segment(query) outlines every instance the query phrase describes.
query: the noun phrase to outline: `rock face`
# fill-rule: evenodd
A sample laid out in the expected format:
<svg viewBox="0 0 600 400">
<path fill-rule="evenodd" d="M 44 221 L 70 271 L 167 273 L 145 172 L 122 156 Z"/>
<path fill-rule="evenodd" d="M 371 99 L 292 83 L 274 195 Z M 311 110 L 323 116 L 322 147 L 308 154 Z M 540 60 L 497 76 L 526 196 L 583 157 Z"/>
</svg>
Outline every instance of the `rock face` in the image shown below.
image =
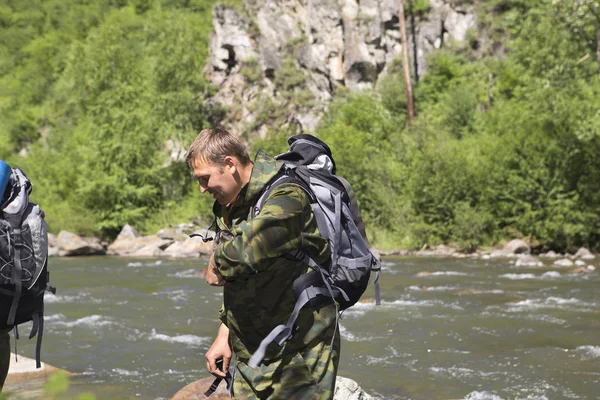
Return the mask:
<svg viewBox="0 0 600 400">
<path fill-rule="evenodd" d="M 212 104 L 224 104 L 233 112 L 223 124 L 237 133 L 250 132 L 266 133 L 264 104 L 271 104 L 270 120 L 276 109 L 284 125 L 294 125 L 302 131 L 312 131 L 336 89 L 342 86 L 355 90 L 373 87 L 386 73 L 391 62 L 401 54 L 397 0 L 279 0 L 245 0 L 245 15 L 223 5 L 216 5 L 213 11 L 213 32 L 210 43 L 210 59 L 204 71 L 210 82 L 221 89 L 211 100 Z M 427 70 L 426 54 L 451 40 L 464 41 L 470 28 L 476 28 L 477 24 L 470 1 L 450 0 L 429 0 L 429 11 L 416 16 L 414 30 L 408 21 L 409 52 L 419 77 Z"/>
<path fill-rule="evenodd" d="M 350 379 L 338 376 L 336 380 L 336 387 L 334 393 L 334 400 L 369 400 L 374 399 L 362 390 L 358 383 Z M 207 377 L 191 383 L 186 386 L 174 395 L 170 400 L 192 400 L 207 399 L 204 395 L 215 379 L 211 377 Z M 227 391 L 225 382 L 222 381 L 210 399 L 230 399 Z"/>
</svg>

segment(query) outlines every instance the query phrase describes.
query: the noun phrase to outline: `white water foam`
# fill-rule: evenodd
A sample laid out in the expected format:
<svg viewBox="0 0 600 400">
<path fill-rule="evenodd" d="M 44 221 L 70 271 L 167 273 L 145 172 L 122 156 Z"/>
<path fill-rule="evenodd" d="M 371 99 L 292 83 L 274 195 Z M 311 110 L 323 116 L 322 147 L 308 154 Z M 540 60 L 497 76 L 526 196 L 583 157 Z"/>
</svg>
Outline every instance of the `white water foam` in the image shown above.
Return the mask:
<svg viewBox="0 0 600 400">
<path fill-rule="evenodd" d="M 90 315 L 70 322 L 64 321 L 62 317 L 53 322 L 53 326 L 64 326 L 69 328 L 79 326 L 94 328 L 102 326 L 111 325 L 115 323 L 111 321 L 106 317 L 99 315 Z"/>
<path fill-rule="evenodd" d="M 181 289 L 180 290 L 168 291 L 156 292 L 152 293 L 153 296 L 162 297 L 166 297 L 171 300 L 175 302 L 187 302 L 188 298 L 188 291 Z"/>
<path fill-rule="evenodd" d="M 586 360 L 598 358 L 600 357 L 600 346 L 580 346 L 574 349 L 582 354 L 582 359 Z"/>
<path fill-rule="evenodd" d="M 66 319 L 66 317 L 62 314 L 54 314 L 52 315 L 44 315 L 44 321 L 60 321 Z"/>
<path fill-rule="evenodd" d="M 549 271 L 545 273 L 540 277 L 545 278 L 559 278 L 563 275 L 557 271 Z"/>
<path fill-rule="evenodd" d="M 90 298 L 90 295 L 87 293 L 81 293 L 77 295 L 57 295 L 50 293 L 52 292 L 47 292 L 44 297 L 44 302 L 49 303 L 84 303 L 99 304 L 103 301 L 96 299 Z"/>
<path fill-rule="evenodd" d="M 204 275 L 201 274 L 201 270 L 197 269 L 190 269 L 189 270 L 181 271 L 173 274 L 169 274 L 167 275 L 171 277 L 186 278 L 197 278 L 204 279 Z"/>
<path fill-rule="evenodd" d="M 147 263 L 137 262 L 130 262 L 127 264 L 127 268 L 128 267 L 138 268 L 141 267 L 158 266 L 163 264 L 163 261 L 161 260 L 155 260 L 157 261 Z"/>
<path fill-rule="evenodd" d="M 552 279 L 559 278 L 563 275 L 556 271 L 549 271 L 539 275 L 529 273 L 525 273 L 521 274 L 513 273 L 500 275 L 499 277 L 502 278 L 513 280 L 537 279 Z"/>
<path fill-rule="evenodd" d="M 499 276 L 500 278 L 504 278 L 512 280 L 518 280 L 531 279 L 535 279 L 538 277 L 534 274 L 516 274 L 512 273 L 514 274 L 504 274 Z"/>
<path fill-rule="evenodd" d="M 150 335 L 150 340 L 158 340 L 165 341 L 171 343 L 179 343 L 186 344 L 194 346 L 199 346 L 210 343 L 211 338 L 206 337 L 202 337 L 194 335 L 185 335 L 169 336 L 165 334 L 156 333 L 155 328 Z"/>
<path fill-rule="evenodd" d="M 557 309 L 575 309 L 579 312 L 586 312 L 593 311 L 591 308 L 597 307 L 597 304 L 585 302 L 576 298 L 568 298 L 552 297 L 552 296 L 545 299 L 528 299 L 513 303 L 508 303 L 508 311 L 516 312 L 546 308 Z"/>
<path fill-rule="evenodd" d="M 460 287 L 454 286 L 425 286 L 412 285 L 408 287 L 409 290 L 418 291 L 430 291 L 434 292 L 441 291 L 449 291 L 460 290 Z"/>
<path fill-rule="evenodd" d="M 355 335 L 350 332 L 340 323 L 338 326 L 339 326 L 340 335 L 345 339 L 349 341 L 359 341 L 359 340 Z"/>
<path fill-rule="evenodd" d="M 470 393 L 465 396 L 464 400 L 502 400 L 502 398 L 494 394 L 484 391 L 482 392 L 476 391 Z"/>
<path fill-rule="evenodd" d="M 393 301 L 381 301 L 381 305 L 377 305 L 374 303 L 357 303 L 348 309 L 344 311 L 343 316 L 345 316 L 353 318 L 362 316 L 368 311 L 381 311 L 391 309 L 429 307 L 438 306 L 456 309 L 457 305 L 455 304 L 444 302 L 440 300 L 404 300 L 400 299 Z"/>
<path fill-rule="evenodd" d="M 436 271 L 431 273 L 427 272 L 420 272 L 415 275 L 421 277 L 432 276 L 468 276 L 469 274 L 467 273 L 455 271 Z"/>
<path fill-rule="evenodd" d="M 125 369 L 117 368 L 113 368 L 112 371 L 113 372 L 117 373 L 118 375 L 125 376 L 140 376 L 141 374 L 137 371 L 130 371 Z"/>
</svg>

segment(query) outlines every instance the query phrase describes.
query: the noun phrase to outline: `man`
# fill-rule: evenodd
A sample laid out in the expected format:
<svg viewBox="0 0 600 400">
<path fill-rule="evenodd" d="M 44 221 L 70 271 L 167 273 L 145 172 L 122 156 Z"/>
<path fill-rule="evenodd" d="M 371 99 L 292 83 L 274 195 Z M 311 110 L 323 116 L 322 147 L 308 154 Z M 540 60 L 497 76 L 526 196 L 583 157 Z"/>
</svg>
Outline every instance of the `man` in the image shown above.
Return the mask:
<svg viewBox="0 0 600 400">
<path fill-rule="evenodd" d="M 6 378 L 8 373 L 10 362 L 10 337 L 9 333 L 11 329 L 0 329 L 0 393 L 1 393 Z"/>
<path fill-rule="evenodd" d="M 320 236 L 315 218 L 306 193 L 297 184 L 287 183 L 279 185 L 270 193 L 258 215 L 250 219 L 254 207 L 265 186 L 277 173 L 282 165 L 259 151 L 252 163 L 244 146 L 237 137 L 222 129 L 204 129 L 196 138 L 188 150 L 187 161 L 199 183 L 201 192 L 209 192 L 216 200 L 213 209 L 219 229 L 228 232 L 231 239 L 217 244 L 209 263 L 205 279 L 209 284 L 223 286 L 224 299 L 220 317 L 221 322 L 216 339 L 206 354 L 207 369 L 215 376 L 224 378 L 233 352 L 237 357 L 235 364 L 234 392 L 236 398 L 305 399 L 332 399 L 339 358 L 340 341 L 336 320 L 336 309 L 332 303 L 316 309 L 303 308 L 296 323 L 296 328 L 291 338 L 281 346 L 270 344 L 261 363 L 255 370 L 247 365 L 249 358 L 273 328 L 285 322 L 293 310 L 296 300 L 292 288 L 295 279 L 309 270 L 308 266 L 290 255 L 291 251 L 300 249 L 318 263 L 328 265 L 330 257 L 328 243 Z M 217 368 L 216 361 L 223 357 L 223 371 Z"/>
</svg>

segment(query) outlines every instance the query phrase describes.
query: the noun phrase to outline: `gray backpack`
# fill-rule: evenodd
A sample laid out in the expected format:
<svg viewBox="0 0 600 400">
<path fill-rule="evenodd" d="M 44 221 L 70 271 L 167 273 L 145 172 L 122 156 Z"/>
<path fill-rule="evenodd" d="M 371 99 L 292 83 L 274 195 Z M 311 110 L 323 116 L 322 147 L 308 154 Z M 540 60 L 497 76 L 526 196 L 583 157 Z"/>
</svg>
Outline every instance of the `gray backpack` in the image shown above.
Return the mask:
<svg viewBox="0 0 600 400">
<path fill-rule="evenodd" d="M 0 213 L 0 328 L 5 329 L 14 327 L 16 339 L 18 339 L 17 325 L 30 321 L 34 322 L 29 339 L 37 335 L 36 358 L 36 367 L 41 368 L 40 353 L 43 332 L 44 292 L 49 290 L 55 293 L 55 289 L 48 286 L 49 274 L 47 267 L 48 251 L 48 241 L 46 224 L 43 212 L 38 205 L 29 201 L 32 185 L 23 172 L 18 168 L 13 168 Z"/>
<path fill-rule="evenodd" d="M 342 177 L 335 175 L 335 165 L 329 147 L 322 141 L 311 135 L 301 134 L 289 138 L 290 151 L 274 158 L 285 163 L 280 171 L 264 189 L 253 210 L 253 217 L 257 216 L 268 196 L 275 187 L 284 183 L 294 183 L 300 186 L 308 195 L 321 235 L 329 241 L 331 260 L 330 265 L 324 266 L 318 264 L 306 254 L 299 250 L 290 254 L 295 258 L 304 261 L 313 270 L 296 279 L 293 285 L 294 293 L 297 300 L 292 314 L 285 325 L 279 325 L 270 332 L 250 359 L 248 365 L 254 368 L 263 360 L 268 345 L 274 342 L 280 346 L 291 337 L 296 319 L 304 306 L 315 307 L 328 302 L 339 304 L 338 314 L 355 304 L 367 288 L 372 270 L 377 273 L 374 281 L 376 304 L 380 304 L 380 298 L 378 281 L 380 268 L 379 258 L 371 249 L 367 239 L 363 223 L 354 194 L 348 182 Z"/>
</svg>

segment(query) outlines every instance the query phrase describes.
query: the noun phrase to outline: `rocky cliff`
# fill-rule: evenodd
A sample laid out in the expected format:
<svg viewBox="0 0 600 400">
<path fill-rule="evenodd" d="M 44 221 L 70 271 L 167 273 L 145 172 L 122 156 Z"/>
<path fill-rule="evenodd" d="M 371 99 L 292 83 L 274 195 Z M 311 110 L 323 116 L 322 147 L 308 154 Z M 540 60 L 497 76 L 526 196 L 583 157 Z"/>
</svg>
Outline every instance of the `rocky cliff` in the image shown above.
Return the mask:
<svg viewBox="0 0 600 400">
<path fill-rule="evenodd" d="M 292 129 L 303 132 L 311 132 L 336 91 L 343 87 L 351 91 L 374 87 L 386 73 L 391 63 L 401 55 L 397 0 L 246 0 L 241 10 L 217 4 L 213 11 L 213 32 L 210 43 L 210 57 L 204 72 L 211 83 L 218 87 L 218 93 L 209 100 L 210 105 L 224 108 L 222 124 L 240 134 L 264 137 L 270 129 Z M 414 3 L 427 4 L 422 9 L 407 13 L 408 49 L 414 71 L 420 76 L 427 71 L 426 54 L 449 43 L 464 41 L 469 33 L 476 31 L 477 21 L 470 1 L 450 0 L 428 0 Z"/>
</svg>

